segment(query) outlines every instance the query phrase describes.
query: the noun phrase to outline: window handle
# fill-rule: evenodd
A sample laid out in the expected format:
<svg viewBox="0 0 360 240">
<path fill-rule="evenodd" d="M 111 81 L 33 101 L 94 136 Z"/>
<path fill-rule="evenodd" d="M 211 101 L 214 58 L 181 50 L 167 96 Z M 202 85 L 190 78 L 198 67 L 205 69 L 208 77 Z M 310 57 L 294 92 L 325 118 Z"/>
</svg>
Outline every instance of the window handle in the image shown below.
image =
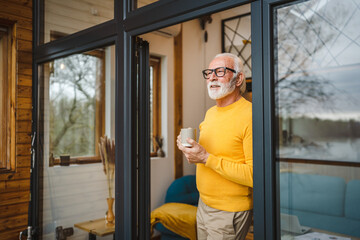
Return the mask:
<svg viewBox="0 0 360 240">
<path fill-rule="evenodd" d="M 36 136 L 36 132 L 34 132 L 32 136 L 32 141 L 31 146 L 33 147 L 35 142 Z"/>
<path fill-rule="evenodd" d="M 34 146 L 36 137 L 36 132 L 34 132 L 32 136 L 31 148 L 32 162 L 32 169 L 34 169 L 35 161 L 35 150 Z"/>
</svg>

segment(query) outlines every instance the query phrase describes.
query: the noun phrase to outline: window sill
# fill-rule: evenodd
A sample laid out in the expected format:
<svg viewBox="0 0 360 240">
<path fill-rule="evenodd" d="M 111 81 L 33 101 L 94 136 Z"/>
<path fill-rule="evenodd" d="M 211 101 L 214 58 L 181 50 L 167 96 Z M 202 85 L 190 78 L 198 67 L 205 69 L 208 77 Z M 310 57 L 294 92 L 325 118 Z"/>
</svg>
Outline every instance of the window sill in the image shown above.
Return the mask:
<svg viewBox="0 0 360 240">
<path fill-rule="evenodd" d="M 155 152 L 151 152 L 150 155 L 151 158 L 156 157 L 157 157 L 157 153 Z"/>
<path fill-rule="evenodd" d="M 159 156 L 152 156 L 151 155 L 150 160 L 159 160 L 166 159 L 166 156 L 161 157 Z"/>
<path fill-rule="evenodd" d="M 70 162 L 63 163 L 65 162 L 61 162 L 60 158 L 57 158 L 49 159 L 49 167 L 57 166 L 61 166 L 78 165 L 87 164 L 100 163 L 102 162 L 100 156 L 95 156 L 91 157 L 71 157 L 69 161 Z"/>
<path fill-rule="evenodd" d="M 165 153 L 164 152 L 163 156 L 159 156 L 156 152 L 152 152 L 151 154 L 150 152 L 150 157 L 151 159 L 156 158 L 157 158 L 161 159 L 166 157 Z"/>
</svg>

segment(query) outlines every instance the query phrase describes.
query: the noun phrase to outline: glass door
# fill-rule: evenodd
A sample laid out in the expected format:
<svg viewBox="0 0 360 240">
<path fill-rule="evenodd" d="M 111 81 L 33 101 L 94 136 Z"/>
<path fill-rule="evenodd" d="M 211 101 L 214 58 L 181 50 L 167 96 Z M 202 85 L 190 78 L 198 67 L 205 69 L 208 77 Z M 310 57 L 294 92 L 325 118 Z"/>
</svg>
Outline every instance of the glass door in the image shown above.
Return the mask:
<svg viewBox="0 0 360 240">
<path fill-rule="evenodd" d="M 299 1 L 289 4 L 277 6 L 272 9 L 273 19 L 273 62 L 274 118 L 275 152 L 277 179 L 277 214 L 280 224 L 277 236 L 282 239 L 360 239 L 360 233 L 360 105 L 360 34 L 359 30 L 360 16 L 360 5 L 359 1 L 310 0 L 312 1 Z"/>
<path fill-rule="evenodd" d="M 115 144 L 115 123 L 114 119 L 115 89 L 115 46 L 109 46 L 72 55 L 41 64 L 39 68 L 39 107 L 39 130 L 38 128 L 40 146 L 39 175 L 39 218 L 38 235 L 39 239 L 81 239 L 98 237 L 100 239 L 113 239 L 114 229 L 114 198 Z"/>
</svg>

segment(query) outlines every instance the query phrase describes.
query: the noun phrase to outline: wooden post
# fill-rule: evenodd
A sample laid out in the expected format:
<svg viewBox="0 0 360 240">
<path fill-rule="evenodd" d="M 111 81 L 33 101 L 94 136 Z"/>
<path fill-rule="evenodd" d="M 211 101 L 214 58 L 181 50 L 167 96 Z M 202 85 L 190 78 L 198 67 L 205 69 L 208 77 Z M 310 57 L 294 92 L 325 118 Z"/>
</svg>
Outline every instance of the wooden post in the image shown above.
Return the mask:
<svg viewBox="0 0 360 240">
<path fill-rule="evenodd" d="M 179 178 L 179 177 L 183 176 L 183 155 L 181 151 L 177 147 L 176 142 L 176 138 L 180 132 L 183 124 L 183 117 L 182 108 L 183 104 L 182 91 L 183 87 L 182 64 L 182 29 L 179 34 L 174 38 L 174 78 L 175 83 L 174 96 L 174 115 L 175 113 L 174 122 L 175 120 L 174 128 L 174 132 L 175 140 L 174 138 L 175 146 L 174 157 L 175 165 L 174 163 L 175 169 L 175 179 Z"/>
</svg>

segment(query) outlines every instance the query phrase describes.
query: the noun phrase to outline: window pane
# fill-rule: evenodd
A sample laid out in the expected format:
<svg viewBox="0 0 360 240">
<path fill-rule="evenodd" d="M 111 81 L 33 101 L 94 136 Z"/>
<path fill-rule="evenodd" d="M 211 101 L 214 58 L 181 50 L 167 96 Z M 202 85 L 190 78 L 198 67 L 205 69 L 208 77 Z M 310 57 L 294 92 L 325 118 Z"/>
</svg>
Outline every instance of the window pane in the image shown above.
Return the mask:
<svg viewBox="0 0 360 240">
<path fill-rule="evenodd" d="M 101 71 L 103 58 L 89 54 L 78 54 L 53 61 L 49 81 L 49 89 L 50 133 L 50 152 L 56 157 L 66 154 L 73 156 L 95 156 L 96 143 L 95 138 L 97 126 L 96 117 L 97 106 L 96 101 L 96 96 L 101 97 L 102 81 L 102 75 Z M 101 54 L 101 50 L 97 50 Z"/>
<path fill-rule="evenodd" d="M 334 239 L 351 240 L 360 239 L 359 228 L 360 214 L 359 203 L 360 181 L 359 177 L 360 173 L 360 168 L 344 166 L 319 164 L 289 162 L 281 161 L 279 165 L 280 170 L 279 177 L 279 191 L 280 219 L 281 239 Z"/>
<path fill-rule="evenodd" d="M 104 217 L 108 209 L 107 198 L 114 197 L 114 164 L 103 164 L 100 156 L 98 144 L 105 134 L 112 141 L 115 137 L 115 46 L 112 46 L 93 50 L 88 52 L 73 55 L 39 65 L 39 139 L 42 158 L 40 158 L 40 194 L 40 233 L 41 239 L 50 240 L 56 239 L 56 228 L 60 227 L 64 229 L 72 227 L 75 233 L 68 239 L 87 239 L 90 235 L 82 228 L 78 227 L 80 222 L 97 223 L 97 227 L 91 230 L 101 232 L 106 225 Z M 113 239 L 112 232 L 114 228 L 109 228 L 109 236 L 100 239 Z M 108 160 L 112 155 L 110 149 L 107 153 Z M 65 162 L 70 154 L 70 162 Z"/>
<path fill-rule="evenodd" d="M 358 30 L 360 19 L 360 10 L 353 1 L 344 1 L 340 3 L 336 1 L 325 1 L 316 0 L 277 9 L 277 31 L 275 61 L 276 61 L 275 74 L 276 114 L 279 120 L 280 138 L 279 153 L 281 157 L 299 158 L 304 156 L 309 159 L 360 162 L 360 106 L 360 81 L 358 77 L 360 72 L 360 34 Z"/>
<path fill-rule="evenodd" d="M 161 59 L 157 57 L 151 56 L 150 59 L 150 72 L 149 70 L 150 78 L 150 100 L 149 98 L 150 104 L 150 148 L 151 156 L 158 156 L 163 157 L 161 153 L 157 153 L 160 147 L 161 149 L 163 145 L 161 131 L 161 79 L 160 75 L 161 69 Z"/>
<path fill-rule="evenodd" d="M 353 236 L 360 237 L 359 221 L 360 212 L 353 209 L 359 209 L 354 202 L 360 189 L 360 93 L 360 33 L 358 29 L 360 18 L 359 4 L 351 0 L 337 1 L 311 0 L 274 8 L 274 59 L 275 67 L 274 72 L 276 132 L 276 155 L 279 165 L 280 219 L 283 239 L 303 233 L 296 233 L 297 219 L 301 225 L 310 227 L 311 237 L 321 239 L 315 232 L 324 232 L 328 234 Z"/>
<path fill-rule="evenodd" d="M 69 35 L 110 20 L 114 18 L 114 0 L 104 0 L 100 1 L 92 0 L 64 0 L 60 1 L 52 0 L 44 0 L 44 24 L 43 43 L 51 41 L 63 36 Z"/>
</svg>

